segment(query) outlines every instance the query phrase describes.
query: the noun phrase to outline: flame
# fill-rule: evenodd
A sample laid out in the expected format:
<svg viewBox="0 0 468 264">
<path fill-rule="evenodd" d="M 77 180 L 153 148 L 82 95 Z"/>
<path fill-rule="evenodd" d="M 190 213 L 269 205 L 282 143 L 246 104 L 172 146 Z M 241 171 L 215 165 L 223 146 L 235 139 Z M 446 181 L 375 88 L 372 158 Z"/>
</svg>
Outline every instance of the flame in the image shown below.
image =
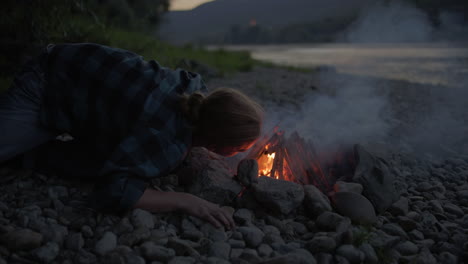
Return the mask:
<svg viewBox="0 0 468 264">
<path fill-rule="evenodd" d="M 296 133 L 294 133 L 286 139 L 283 135 L 284 131 L 277 131 L 275 127 L 273 136 L 265 136 L 254 148 L 249 157 L 257 159 L 259 172 L 259 176 L 266 176 L 276 179 L 290 181 L 305 185 L 313 184 L 325 193 L 331 192 L 333 183 L 339 178 L 351 178 L 354 174 L 356 167 L 356 158 L 354 155 L 354 149 L 351 149 L 343 147 L 336 150 L 328 151 L 328 153 L 317 153 L 315 148 L 311 141 L 307 141 L 302 138 Z"/>
<path fill-rule="evenodd" d="M 271 172 L 276 154 L 275 152 L 271 153 L 268 153 L 269 145 L 266 145 L 264 149 L 263 153 L 258 160 L 259 170 L 259 175 L 262 176 L 267 176 L 272 177 Z M 275 178 L 278 179 L 277 175 Z"/>
</svg>

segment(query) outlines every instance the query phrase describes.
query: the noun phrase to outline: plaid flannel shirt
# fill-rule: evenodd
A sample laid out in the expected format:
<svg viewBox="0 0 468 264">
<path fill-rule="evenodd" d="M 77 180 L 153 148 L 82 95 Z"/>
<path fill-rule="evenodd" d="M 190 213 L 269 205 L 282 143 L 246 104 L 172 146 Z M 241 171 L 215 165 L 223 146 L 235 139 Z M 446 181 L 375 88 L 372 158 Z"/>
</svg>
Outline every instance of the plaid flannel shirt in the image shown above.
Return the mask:
<svg viewBox="0 0 468 264">
<path fill-rule="evenodd" d="M 143 193 L 148 179 L 165 174 L 176 168 L 185 157 L 191 144 L 192 131 L 189 123 L 178 109 L 178 101 L 179 95 L 196 91 L 206 92 L 206 88 L 200 75 L 180 69 L 172 70 L 161 66 L 154 60 L 146 61 L 140 56 L 129 51 L 91 43 L 58 44 L 48 48 L 45 70 L 47 83 L 44 93 L 44 105 L 40 115 L 43 124 L 60 132 L 66 132 L 77 138 L 86 140 L 92 147 L 93 158 L 103 164 L 97 176 L 98 183 L 89 198 L 89 205 L 98 210 L 112 212 L 122 212 L 133 207 Z"/>
</svg>

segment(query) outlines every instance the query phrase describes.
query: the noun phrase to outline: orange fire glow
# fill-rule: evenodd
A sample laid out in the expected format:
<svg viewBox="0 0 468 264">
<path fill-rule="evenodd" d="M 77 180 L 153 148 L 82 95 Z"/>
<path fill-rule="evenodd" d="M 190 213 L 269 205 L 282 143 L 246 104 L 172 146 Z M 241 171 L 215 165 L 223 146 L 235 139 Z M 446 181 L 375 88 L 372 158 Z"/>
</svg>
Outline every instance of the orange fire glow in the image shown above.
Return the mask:
<svg viewBox="0 0 468 264">
<path fill-rule="evenodd" d="M 258 160 L 259 170 L 259 176 L 267 176 L 271 177 L 271 171 L 272 169 L 275 156 L 275 152 L 271 153 L 268 153 L 269 145 L 266 145 L 264 149 L 263 153 Z M 277 179 L 278 177 L 276 176 L 275 178 Z"/>
<path fill-rule="evenodd" d="M 340 149 L 332 151 L 328 153 L 317 153 L 312 141 L 303 139 L 295 132 L 286 138 L 283 131 L 279 131 L 276 126 L 272 134 L 266 135 L 255 144 L 248 155 L 248 158 L 257 160 L 259 172 L 259 176 L 264 176 L 271 177 L 276 179 L 290 181 L 305 185 L 313 185 L 320 189 L 324 193 L 331 191 L 333 182 L 338 178 L 343 177 L 347 178 L 352 177 L 356 167 L 356 160 L 353 149 Z"/>
</svg>

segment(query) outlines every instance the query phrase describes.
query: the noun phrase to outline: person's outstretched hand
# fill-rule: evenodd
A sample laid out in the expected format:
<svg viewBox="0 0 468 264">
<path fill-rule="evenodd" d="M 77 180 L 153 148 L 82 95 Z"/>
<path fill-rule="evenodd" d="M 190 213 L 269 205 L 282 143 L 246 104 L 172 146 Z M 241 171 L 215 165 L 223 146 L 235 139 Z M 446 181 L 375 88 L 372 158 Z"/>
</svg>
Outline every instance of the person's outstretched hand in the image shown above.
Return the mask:
<svg viewBox="0 0 468 264">
<path fill-rule="evenodd" d="M 180 192 L 163 192 L 151 189 L 146 189 L 141 197 L 134 206 L 136 208 L 141 208 L 153 212 L 166 212 L 178 210 L 205 220 L 209 222 L 218 228 L 223 226 L 230 230 L 234 228 L 235 224 L 231 215 L 216 204 L 207 201 L 191 194 Z"/>
<path fill-rule="evenodd" d="M 235 226 L 234 220 L 233 220 L 231 215 L 226 211 L 224 210 L 218 205 L 205 200 L 193 195 L 185 193 L 180 193 L 187 195 L 182 199 L 184 200 L 181 206 L 182 211 L 186 213 L 200 218 L 205 220 L 209 222 L 218 228 L 223 226 L 230 230 L 234 228 Z"/>
</svg>

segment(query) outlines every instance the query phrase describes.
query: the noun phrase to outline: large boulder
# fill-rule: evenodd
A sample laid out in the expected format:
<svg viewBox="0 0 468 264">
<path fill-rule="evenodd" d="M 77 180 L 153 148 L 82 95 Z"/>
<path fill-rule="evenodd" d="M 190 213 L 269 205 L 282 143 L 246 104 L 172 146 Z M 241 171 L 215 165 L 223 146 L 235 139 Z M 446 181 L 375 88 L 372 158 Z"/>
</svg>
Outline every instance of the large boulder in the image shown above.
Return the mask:
<svg viewBox="0 0 468 264">
<path fill-rule="evenodd" d="M 331 211 L 332 209 L 329 198 L 322 192 L 316 187 L 313 185 L 305 185 L 304 188 L 305 196 L 304 201 L 304 205 L 307 210 L 307 214 L 311 217 L 315 219 L 317 216 L 326 211 Z"/>
<path fill-rule="evenodd" d="M 293 182 L 282 180 L 275 179 L 267 176 L 263 176 L 258 178 L 258 183 L 253 185 L 255 197 L 258 202 L 277 213 L 288 214 L 299 206 L 300 206 L 304 198 L 304 188 L 300 185 Z"/>
<path fill-rule="evenodd" d="M 395 178 L 390 171 L 387 164 L 384 159 L 373 155 L 367 151 L 360 145 L 355 145 L 355 152 L 357 159 L 357 165 L 355 173 L 352 180 L 362 185 L 363 187 L 363 195 L 369 199 L 378 213 L 382 213 L 396 201 L 398 200 L 399 196 L 394 186 Z"/>
<path fill-rule="evenodd" d="M 357 193 L 353 192 L 337 192 L 332 196 L 332 200 L 337 212 L 344 216 L 348 217 L 354 222 L 360 224 L 372 224 L 376 222 L 377 218 L 374 208 L 369 200 L 363 196 Z"/>
<path fill-rule="evenodd" d="M 214 203 L 225 205 L 229 205 L 233 203 L 238 194 L 241 192 L 242 188 L 241 184 L 234 179 L 234 173 L 226 162 L 218 155 L 203 148 L 195 148 L 190 154 L 185 166 L 178 171 L 179 179 L 179 183 L 186 186 L 186 191 Z"/>
</svg>

